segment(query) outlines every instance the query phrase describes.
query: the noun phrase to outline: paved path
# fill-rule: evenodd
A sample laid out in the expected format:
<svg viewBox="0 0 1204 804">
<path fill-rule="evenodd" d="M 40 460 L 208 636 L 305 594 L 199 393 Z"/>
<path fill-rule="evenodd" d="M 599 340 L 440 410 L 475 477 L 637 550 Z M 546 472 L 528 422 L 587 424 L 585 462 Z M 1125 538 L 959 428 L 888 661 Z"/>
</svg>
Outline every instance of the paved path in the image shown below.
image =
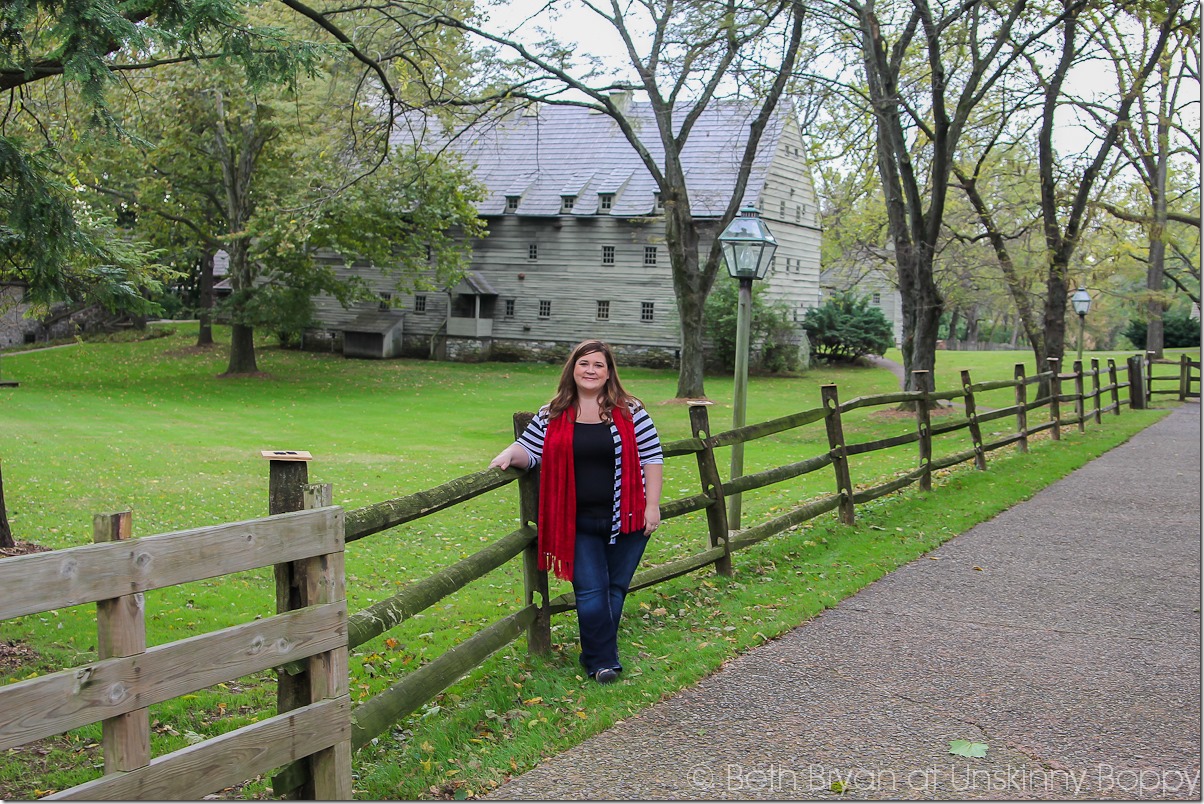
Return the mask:
<svg viewBox="0 0 1204 804">
<path fill-rule="evenodd" d="M 703 682 L 516 778 L 492 793 L 499 799 L 1066 799 L 1201 798 L 1201 542 L 1200 406 L 1188 403 L 1124 444 L 1022 503 L 886 577 L 790 633 L 734 660 Z M 986 758 L 964 758 L 948 753 L 953 739 L 987 744 Z"/>
</svg>

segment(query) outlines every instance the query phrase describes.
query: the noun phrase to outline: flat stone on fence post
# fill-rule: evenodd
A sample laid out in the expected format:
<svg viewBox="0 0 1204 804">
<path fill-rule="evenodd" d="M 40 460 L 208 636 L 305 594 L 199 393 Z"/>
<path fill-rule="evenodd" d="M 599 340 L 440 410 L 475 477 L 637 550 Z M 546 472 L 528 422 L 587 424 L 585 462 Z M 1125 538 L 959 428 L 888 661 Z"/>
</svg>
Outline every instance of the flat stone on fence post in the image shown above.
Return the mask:
<svg viewBox="0 0 1204 804">
<path fill-rule="evenodd" d="M 931 467 L 932 451 L 931 428 L 931 400 L 929 395 L 933 388 L 931 372 L 924 370 L 916 370 L 912 372 L 914 390 L 923 394 L 916 402 L 915 412 L 918 440 L 918 453 L 919 467 L 922 471 L 919 480 L 920 490 L 931 491 Z"/>
<path fill-rule="evenodd" d="M 1018 447 L 1021 453 L 1029 452 L 1027 424 L 1027 384 L 1024 363 L 1015 363 L 1014 368 L 1014 378 L 1016 382 L 1015 391 L 1016 421 L 1017 432 L 1019 436 Z"/>
<path fill-rule="evenodd" d="M 1052 423 L 1051 438 L 1056 441 L 1061 439 L 1060 424 L 1060 402 L 1061 390 L 1060 359 L 1055 357 L 1047 358 L 1049 369 L 1051 374 L 1050 385 L 1051 390 L 1049 403 L 1050 409 L 1050 419 Z"/>
<path fill-rule="evenodd" d="M 702 451 L 696 453 L 697 466 L 702 490 L 713 502 L 706 508 L 709 546 L 713 548 L 722 545 L 724 549 L 724 554 L 713 563 L 717 574 L 731 577 L 734 573 L 731 557 L 729 526 L 722 482 L 712 446 L 706 445 Z M 693 438 L 705 441 L 710 437 L 708 406 L 712 403 L 704 401 L 690 401 L 689 412 Z"/>
<path fill-rule="evenodd" d="M 145 605 L 143 593 L 139 592 L 97 602 L 98 643 L 97 656 L 100 660 L 138 655 L 146 652 Z M 143 708 L 102 721 L 102 743 L 105 773 L 135 770 L 150 764 L 150 734 L 148 709 Z M 93 515 L 93 543 L 103 543 L 129 540 L 132 535 L 132 516 L 130 511 Z"/>
<path fill-rule="evenodd" d="M 524 602 L 526 606 L 534 605 L 538 596 L 538 609 L 534 619 L 527 628 L 528 655 L 545 655 L 551 652 L 549 593 L 548 571 L 538 569 L 538 557 L 539 469 L 525 473 L 518 479 L 520 521 L 523 527 L 529 527 L 537 535 L 523 551 Z M 513 428 L 516 440 L 534 417 L 533 412 L 516 412 L 513 416 Z"/>
<path fill-rule="evenodd" d="M 825 421 L 838 493 L 841 497 L 838 510 L 841 522 L 848 525 L 855 524 L 853 492 L 841 420 L 837 386 L 833 384 L 828 384 L 821 387 L 821 397 L 826 412 Z"/>
</svg>

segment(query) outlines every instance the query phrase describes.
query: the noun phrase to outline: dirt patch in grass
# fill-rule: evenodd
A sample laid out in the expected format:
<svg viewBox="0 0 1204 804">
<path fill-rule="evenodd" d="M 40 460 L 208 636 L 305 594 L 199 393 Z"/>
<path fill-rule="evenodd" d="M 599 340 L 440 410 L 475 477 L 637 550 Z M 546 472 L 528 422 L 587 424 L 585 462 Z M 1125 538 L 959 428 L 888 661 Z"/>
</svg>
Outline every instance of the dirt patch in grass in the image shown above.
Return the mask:
<svg viewBox="0 0 1204 804">
<path fill-rule="evenodd" d="M 0 641 L 0 675 L 6 675 L 19 668 L 33 663 L 39 655 L 35 650 L 18 641 Z"/>
<path fill-rule="evenodd" d="M 0 557 L 11 557 L 24 555 L 34 553 L 45 552 L 50 549 L 30 542 L 17 541 L 13 547 L 0 547 Z"/>
</svg>

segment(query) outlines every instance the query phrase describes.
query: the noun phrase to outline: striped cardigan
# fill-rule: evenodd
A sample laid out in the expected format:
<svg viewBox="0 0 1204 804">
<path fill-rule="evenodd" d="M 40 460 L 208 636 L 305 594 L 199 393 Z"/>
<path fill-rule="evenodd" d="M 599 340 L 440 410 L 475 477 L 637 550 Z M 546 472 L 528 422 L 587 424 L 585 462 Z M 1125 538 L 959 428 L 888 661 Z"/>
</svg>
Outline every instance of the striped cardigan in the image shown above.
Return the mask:
<svg viewBox="0 0 1204 804">
<path fill-rule="evenodd" d="M 660 440 L 652 419 L 644 408 L 630 405 L 636 437 L 636 444 L 641 467 L 646 464 L 664 464 Z M 529 469 L 536 467 L 541 461 L 548 420 L 548 409 L 546 406 L 539 411 L 516 441 L 527 453 Z M 617 427 L 612 422 L 610 428 L 615 448 L 615 468 L 613 493 L 611 544 L 620 532 L 620 500 L 622 463 L 621 452 L 621 443 Z"/>
</svg>

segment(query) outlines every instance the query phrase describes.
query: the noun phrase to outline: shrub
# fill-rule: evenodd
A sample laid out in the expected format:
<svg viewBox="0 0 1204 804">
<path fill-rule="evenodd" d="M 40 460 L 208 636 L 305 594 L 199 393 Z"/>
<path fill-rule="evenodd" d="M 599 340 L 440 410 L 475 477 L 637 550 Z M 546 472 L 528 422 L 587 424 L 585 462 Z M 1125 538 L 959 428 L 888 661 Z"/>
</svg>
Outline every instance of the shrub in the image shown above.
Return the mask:
<svg viewBox="0 0 1204 804">
<path fill-rule="evenodd" d="M 849 362 L 864 354 L 882 354 L 894 344 L 891 325 L 880 309 L 872 305 L 867 297 L 858 295 L 848 290 L 834 295 L 820 306 L 807 312 L 803 324 L 815 356 L 834 361 Z"/>
<path fill-rule="evenodd" d="M 759 286 L 754 282 L 752 297 L 750 335 L 750 369 L 771 373 L 781 373 L 799 370 L 802 363 L 800 348 L 801 335 L 798 325 L 791 321 L 789 309 L 783 304 L 766 302 L 762 297 Z M 720 368 L 731 371 L 735 366 L 738 308 L 738 282 L 720 280 L 708 295 L 705 308 L 706 334 L 712 346 L 712 361 Z"/>
<path fill-rule="evenodd" d="M 1185 314 L 1166 313 L 1163 318 L 1165 348 L 1176 348 L 1197 347 L 1201 345 L 1200 322 Z M 1130 320 L 1129 325 L 1122 334 L 1138 349 L 1145 349 L 1147 342 L 1147 322 L 1143 320 Z"/>
</svg>

